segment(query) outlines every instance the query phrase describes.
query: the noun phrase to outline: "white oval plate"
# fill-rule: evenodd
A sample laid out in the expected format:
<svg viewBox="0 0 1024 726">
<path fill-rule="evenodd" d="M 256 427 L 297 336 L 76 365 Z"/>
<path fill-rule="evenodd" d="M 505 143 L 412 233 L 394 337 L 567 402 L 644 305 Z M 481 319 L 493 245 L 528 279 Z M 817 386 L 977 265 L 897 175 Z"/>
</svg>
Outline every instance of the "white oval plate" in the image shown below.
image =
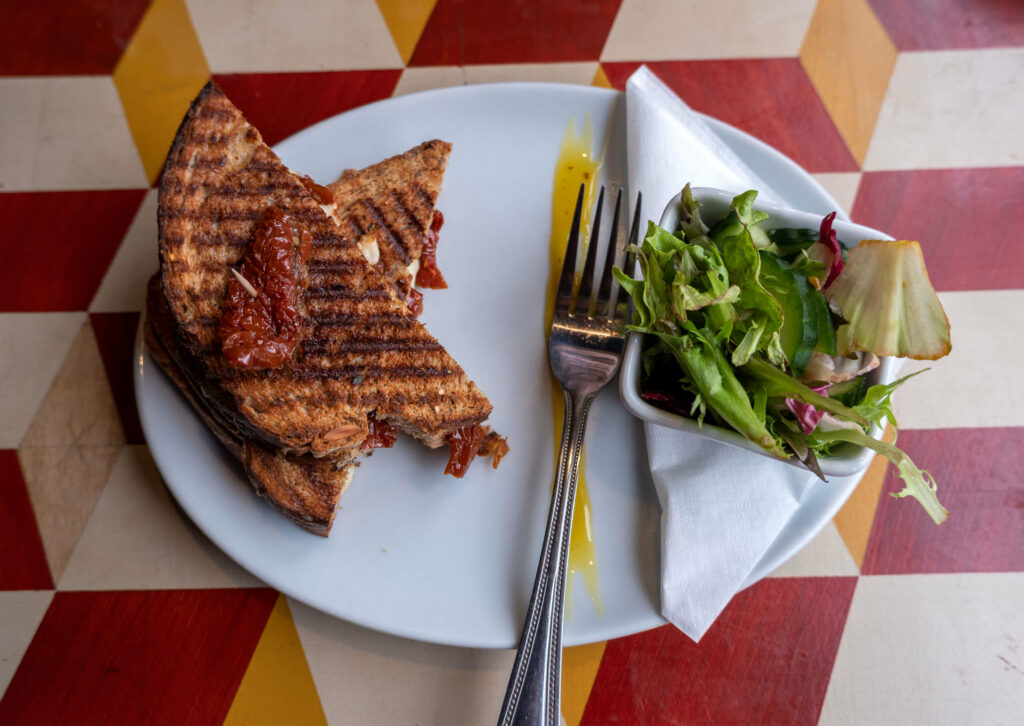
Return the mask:
<svg viewBox="0 0 1024 726">
<path fill-rule="evenodd" d="M 361 168 L 435 137 L 454 143 L 439 205 L 446 218 L 437 255 L 450 289 L 426 292 L 422 320 L 495 404 L 490 424 L 509 437 L 511 452 L 496 472 L 480 460 L 462 481 L 441 475 L 447 455 L 405 440 L 364 460 L 344 497 L 331 536 L 324 540 L 301 531 L 256 497 L 241 470 L 212 436 L 139 344 L 137 352 L 136 393 L 146 439 L 170 490 L 197 526 L 238 563 L 275 588 L 315 608 L 369 628 L 425 641 L 464 646 L 510 648 L 518 641 L 542 541 L 554 455 L 551 390 L 543 326 L 554 165 L 567 124 L 590 116 L 599 139 L 605 129 L 611 139 L 602 176 L 613 182 L 625 179 L 624 134 L 624 95 L 598 88 L 549 84 L 501 84 L 449 88 L 389 99 L 330 118 L 278 144 L 277 151 L 289 166 L 322 182 L 332 181 L 346 168 Z M 587 464 L 603 614 L 599 614 L 578 580 L 565 629 L 565 645 L 583 644 L 638 632 L 664 623 L 659 613 L 659 509 L 647 466 L 642 427 L 623 407 L 612 384 L 594 402 L 589 425 Z M 837 205 L 800 167 L 768 146 L 727 125 L 708 119 L 712 128 L 793 207 L 825 213 Z M 809 498 L 793 533 L 785 532 L 751 578 L 752 583 L 782 563 L 828 521 L 834 501 Z"/>
</svg>

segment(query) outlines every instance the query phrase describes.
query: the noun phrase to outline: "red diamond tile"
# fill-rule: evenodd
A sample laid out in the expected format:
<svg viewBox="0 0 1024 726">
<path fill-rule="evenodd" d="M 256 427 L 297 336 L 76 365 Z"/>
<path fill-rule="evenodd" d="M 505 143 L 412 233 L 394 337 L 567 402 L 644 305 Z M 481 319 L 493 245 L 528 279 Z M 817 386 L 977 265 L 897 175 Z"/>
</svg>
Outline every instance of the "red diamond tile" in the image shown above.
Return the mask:
<svg viewBox="0 0 1024 726">
<path fill-rule="evenodd" d="M 1024 45 L 1024 4 L 1017 0 L 986 0 L 969 2 L 964 0 L 868 0 L 898 49 L 902 51 L 1000 47 L 1012 47 Z"/>
<path fill-rule="evenodd" d="M 653 62 L 645 64 L 694 109 L 735 126 L 766 142 L 811 172 L 832 172 L 855 171 L 859 168 L 798 59 L 794 58 Z M 638 62 L 601 63 L 614 88 L 624 89 L 629 76 L 642 64 Z"/>
<path fill-rule="evenodd" d="M 222 723 L 276 600 L 277 592 L 268 589 L 109 592 L 57 592 L 0 704 L 0 723 L 20 724 L 149 723 Z"/>
<path fill-rule="evenodd" d="M 899 432 L 898 444 L 918 465 L 932 473 L 938 485 L 939 498 L 950 513 L 949 519 L 938 527 L 912 499 L 894 500 L 887 494 L 902 489 L 902 483 L 890 465 L 875 517 L 862 568 L 864 574 L 952 573 L 961 572 L 1024 572 L 1024 481 L 1020 473 L 1024 467 L 1024 427 L 1006 428 L 921 430 Z"/>
<path fill-rule="evenodd" d="M 857 578 L 823 577 L 768 579 L 737 595 L 700 643 L 695 643 L 671 626 L 608 642 L 581 724 L 817 724 Z"/>
<path fill-rule="evenodd" d="M 134 370 L 133 351 L 140 313 L 131 312 L 127 313 L 90 313 L 90 319 L 101 355 L 106 373 L 125 434 L 126 444 L 144 444 L 145 442 L 137 412 L 133 381 Z"/>
<path fill-rule="evenodd" d="M 0 312 L 34 312 L 86 310 L 147 191 L 143 189 L 125 190 L 9 193 L 0 195 L 0 218 L 4 223 L 5 255 L 4 264 L 0 269 Z"/>
<path fill-rule="evenodd" d="M 920 241 L 933 285 L 940 290 L 1018 289 L 1024 287 L 1024 247 L 1018 244 L 1019 231 L 1024 225 L 1024 167 L 868 172 L 862 176 L 853 210 L 854 220 L 899 238 Z"/>
<path fill-rule="evenodd" d="M 15 450 L 0 450 L 0 564 L 0 590 L 46 590 L 54 587 L 24 479 Z"/>
<path fill-rule="evenodd" d="M 33 2 L 0 2 L 0 75 L 102 75 L 111 74 L 151 0 L 37 0 Z"/>
<path fill-rule="evenodd" d="M 518 0 L 514 2 L 495 0 L 438 0 L 409 62 L 409 66 L 454 65 L 588 61 L 598 60 L 622 0 L 591 0 L 581 3 L 570 0 Z"/>
<path fill-rule="evenodd" d="M 350 109 L 391 96 L 401 75 L 401 69 L 356 71 L 237 74 L 214 75 L 214 79 L 259 131 L 266 142 L 273 145 L 294 133 L 316 122 Z"/>
</svg>

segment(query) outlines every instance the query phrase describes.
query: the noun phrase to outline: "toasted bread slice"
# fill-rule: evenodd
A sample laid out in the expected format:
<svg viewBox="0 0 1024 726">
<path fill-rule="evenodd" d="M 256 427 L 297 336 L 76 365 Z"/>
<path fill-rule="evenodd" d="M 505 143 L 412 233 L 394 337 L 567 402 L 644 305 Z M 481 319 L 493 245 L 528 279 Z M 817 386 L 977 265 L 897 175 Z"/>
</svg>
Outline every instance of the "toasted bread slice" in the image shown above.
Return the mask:
<svg viewBox="0 0 1024 726">
<path fill-rule="evenodd" d="M 200 386 L 200 395 L 239 436 L 288 455 L 313 454 L 342 464 L 357 456 L 368 431 L 368 415 L 389 422 L 431 447 L 440 447 L 455 430 L 483 422 L 492 405 L 454 360 L 411 314 L 392 282 L 363 258 L 355 233 L 329 219 L 297 175 L 288 170 L 221 90 L 212 81 L 197 96 L 179 130 L 164 167 L 158 206 L 162 292 L 169 309 L 174 341 L 164 341 L 178 352 Z M 288 365 L 256 372 L 231 365 L 220 352 L 219 325 L 231 268 L 242 259 L 261 213 L 275 205 L 303 224 L 312 233 L 312 254 L 308 261 L 309 281 L 301 296 L 302 338 Z"/>
<path fill-rule="evenodd" d="M 358 245 L 370 262 L 399 286 L 399 295 L 404 299 L 412 288 L 423 250 L 424 239 L 431 226 L 452 144 L 433 139 L 401 154 L 360 170 L 346 170 L 339 179 L 328 187 L 335 196 L 334 218 L 336 222 L 351 225 L 351 232 L 359 238 Z"/>
<path fill-rule="evenodd" d="M 160 291 L 158 277 L 154 276 L 150 282 L 147 299 L 147 314 L 144 329 L 145 342 L 152 356 L 195 409 L 205 424 L 233 457 L 239 460 L 257 493 L 288 519 L 313 534 L 327 536 L 331 529 L 340 497 L 352 479 L 355 463 L 340 465 L 326 459 L 317 459 L 310 456 L 290 457 L 255 442 L 243 439 L 207 405 L 166 342 L 174 339 L 169 313 Z"/>
</svg>

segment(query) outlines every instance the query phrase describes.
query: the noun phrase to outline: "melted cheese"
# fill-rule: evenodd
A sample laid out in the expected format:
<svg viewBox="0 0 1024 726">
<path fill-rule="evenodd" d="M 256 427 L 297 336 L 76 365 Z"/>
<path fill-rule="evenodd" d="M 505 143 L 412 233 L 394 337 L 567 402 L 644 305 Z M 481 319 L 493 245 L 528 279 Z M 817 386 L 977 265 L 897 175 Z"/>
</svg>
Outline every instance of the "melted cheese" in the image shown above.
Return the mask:
<svg viewBox="0 0 1024 726">
<path fill-rule="evenodd" d="M 420 268 L 420 259 L 416 257 L 407 267 L 407 274 L 410 279 L 414 280 Z"/>
<path fill-rule="evenodd" d="M 380 258 L 380 253 L 378 245 L 375 239 L 372 235 L 364 235 L 356 244 L 369 264 L 376 265 Z"/>
</svg>

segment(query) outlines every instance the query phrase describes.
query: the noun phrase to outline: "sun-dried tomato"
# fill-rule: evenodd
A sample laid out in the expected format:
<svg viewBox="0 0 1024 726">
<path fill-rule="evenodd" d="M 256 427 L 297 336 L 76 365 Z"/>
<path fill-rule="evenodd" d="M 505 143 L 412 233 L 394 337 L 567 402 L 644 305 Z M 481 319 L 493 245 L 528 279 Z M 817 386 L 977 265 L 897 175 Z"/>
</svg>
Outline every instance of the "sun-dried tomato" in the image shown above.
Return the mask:
<svg viewBox="0 0 1024 726">
<path fill-rule="evenodd" d="M 238 270 L 234 270 L 229 283 L 220 329 L 222 350 L 227 359 L 235 365 L 256 370 L 280 367 L 289 359 L 299 341 L 301 329 L 301 316 L 298 307 L 305 262 L 311 253 L 311 236 L 308 230 L 279 208 L 272 207 L 263 214 L 256 227 L 250 246 Z"/>
<path fill-rule="evenodd" d="M 492 468 L 497 469 L 501 460 L 509 451 L 509 446 L 507 442 L 507 437 L 502 436 L 496 432 L 490 431 L 484 437 L 478 449 L 477 455 L 483 457 L 492 456 Z"/>
<path fill-rule="evenodd" d="M 489 429 L 478 425 L 459 429 L 447 437 L 449 445 L 449 459 L 444 473 L 452 475 L 457 478 L 461 478 L 466 472 L 479 450 L 482 441 Z"/>
<path fill-rule="evenodd" d="M 439 231 L 444 222 L 444 218 L 440 210 L 435 210 L 431 225 L 425 236 L 420 261 L 420 266 L 416 276 L 416 285 L 424 288 L 437 289 L 447 289 L 447 284 L 437 265 L 436 252 Z"/>
<path fill-rule="evenodd" d="M 409 292 L 406 299 L 406 304 L 410 311 L 414 316 L 418 316 L 421 314 L 423 307 L 423 294 L 414 288 L 410 288 Z"/>
<path fill-rule="evenodd" d="M 369 430 L 369 434 L 361 445 L 361 449 L 391 448 L 397 440 L 397 429 L 392 425 L 384 421 L 376 419 L 374 415 L 370 414 L 367 419 Z"/>
<path fill-rule="evenodd" d="M 308 192 L 322 205 L 329 205 L 335 203 L 335 198 L 333 192 L 328 188 L 318 184 L 312 180 L 309 176 L 304 175 L 300 178 Z"/>
</svg>

